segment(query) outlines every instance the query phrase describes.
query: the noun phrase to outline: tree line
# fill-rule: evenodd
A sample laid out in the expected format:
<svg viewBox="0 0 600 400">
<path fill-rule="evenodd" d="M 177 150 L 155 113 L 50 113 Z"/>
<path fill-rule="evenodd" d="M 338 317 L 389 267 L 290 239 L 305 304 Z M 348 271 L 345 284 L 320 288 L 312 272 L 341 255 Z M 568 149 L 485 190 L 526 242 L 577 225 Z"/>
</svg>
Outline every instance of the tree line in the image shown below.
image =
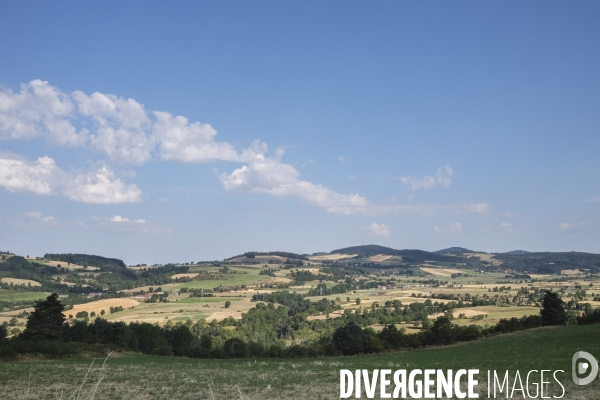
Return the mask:
<svg viewBox="0 0 600 400">
<path fill-rule="evenodd" d="M 168 355 L 201 358 L 288 357 L 310 357 L 363 354 L 446 345 L 547 325 L 563 325 L 569 322 L 564 303 L 555 292 L 546 291 L 540 315 L 500 320 L 497 325 L 485 329 L 476 325 L 460 326 L 453 323 L 451 309 L 431 322 L 427 316 L 432 307 L 417 303 L 404 306 L 397 300 L 385 307 L 366 309 L 356 313 L 344 312 L 340 318 L 307 321 L 305 316 L 316 311 L 328 313 L 339 308 L 331 300 L 323 299 L 314 303 L 294 293 L 261 294 L 260 302 L 239 321 L 232 318 L 208 323 L 202 319 L 195 324 L 190 321 L 168 324 L 162 328 L 159 324 L 111 322 L 98 317 L 89 324 L 86 319 L 65 323 L 64 306 L 55 292 L 43 301 L 38 301 L 29 315 L 25 331 L 16 337 L 5 339 L 7 333 L 4 327 L 0 328 L 0 358 L 13 358 L 26 353 L 39 353 L 56 356 L 70 355 L 78 351 L 95 353 L 105 348 L 159 355 Z M 375 316 L 392 313 L 391 309 L 402 314 L 425 317 L 422 331 L 409 335 L 392 322 L 386 323 L 380 333 L 367 326 L 375 324 Z M 572 323 L 600 323 L 600 309 L 586 311 Z M 289 340 L 302 330 L 312 331 L 315 337 L 290 345 Z M 226 326 L 232 326 L 237 329 L 222 329 Z"/>
</svg>

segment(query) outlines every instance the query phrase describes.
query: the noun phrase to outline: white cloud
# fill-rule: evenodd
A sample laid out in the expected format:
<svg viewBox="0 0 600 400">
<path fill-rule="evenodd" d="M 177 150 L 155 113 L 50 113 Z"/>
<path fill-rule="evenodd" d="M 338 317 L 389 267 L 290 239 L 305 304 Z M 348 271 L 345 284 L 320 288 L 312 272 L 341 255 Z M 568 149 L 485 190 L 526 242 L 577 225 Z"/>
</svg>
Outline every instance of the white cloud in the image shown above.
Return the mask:
<svg viewBox="0 0 600 400">
<path fill-rule="evenodd" d="M 27 84 L 22 84 L 20 92 L 16 93 L 11 90 L 0 90 L 0 139 L 22 140 L 31 139 L 46 134 L 46 140 L 50 142 L 65 146 L 80 146 L 86 141 L 87 131 L 83 130 L 78 133 L 68 119 L 73 117 L 74 105 L 69 96 L 63 93 L 58 89 L 41 80 L 34 80 Z"/>
<path fill-rule="evenodd" d="M 439 234 L 454 233 L 458 233 L 462 232 L 463 228 L 461 223 L 457 222 L 452 222 L 454 223 L 451 223 L 446 227 L 435 226 L 433 229 L 435 233 Z"/>
<path fill-rule="evenodd" d="M 127 163 L 140 164 L 150 160 L 152 151 L 155 145 L 154 139 L 147 134 L 151 127 L 151 121 L 143 105 L 132 99 L 124 99 L 111 94 L 94 93 L 89 96 L 80 91 L 76 91 L 71 95 L 77 105 L 77 109 L 82 116 L 90 117 L 95 126 L 95 130 L 89 134 L 89 147 L 106 154 L 111 160 Z"/>
<path fill-rule="evenodd" d="M 226 142 L 218 142 L 213 139 L 217 133 L 210 124 L 204 124 L 197 122 L 190 124 L 186 117 L 178 116 L 173 117 L 170 113 L 157 111 L 153 113 L 157 119 L 154 125 L 153 134 L 159 144 L 160 152 L 160 156 L 162 160 L 171 160 L 185 162 L 197 162 L 201 163 L 218 160 L 231 161 L 238 161 L 239 157 L 238 152 L 234 149 L 232 145 Z"/>
<path fill-rule="evenodd" d="M 513 226 L 513 224 L 511 223 L 502 222 L 500 225 L 500 227 L 505 228 L 512 228 Z"/>
<path fill-rule="evenodd" d="M 384 224 L 382 224 L 372 223 L 369 227 L 370 232 L 373 234 L 377 236 L 389 237 L 391 234 L 391 229 Z"/>
<path fill-rule="evenodd" d="M 267 145 L 257 140 L 239 152 L 232 144 L 215 140 L 217 133 L 211 125 L 198 122 L 189 122 L 187 118 L 160 111 L 147 111 L 143 105 L 135 100 L 97 92 L 88 95 L 80 91 L 64 93 L 40 79 L 21 86 L 19 93 L 8 90 L 0 90 L 0 140 L 24 140 L 42 137 L 55 144 L 66 146 L 78 146 L 103 154 L 112 162 L 142 164 L 154 158 L 189 163 L 204 163 L 218 160 L 246 164 L 228 173 L 219 173 L 219 178 L 225 190 L 243 192 L 258 192 L 276 196 L 293 196 L 307 203 L 337 214 L 379 215 L 405 213 L 431 215 L 443 211 L 458 213 L 467 212 L 482 213 L 488 210 L 487 204 L 430 205 L 399 204 L 385 205 L 372 203 L 359 194 L 342 194 L 325 186 L 299 179 L 299 172 L 292 166 L 282 162 L 283 148 L 277 149 L 273 157 L 267 157 Z M 0 185 L 11 191 L 22 191 L 45 195 L 62 194 L 73 200 L 87 203 L 104 204 L 141 201 L 141 190 L 134 184 L 124 184 L 104 162 L 98 170 L 81 173 L 64 172 L 57 167 L 50 157 L 42 157 L 35 163 L 16 158 L 0 157 Z M 403 177 L 399 179 L 413 190 L 432 188 L 436 185 L 450 187 L 454 170 L 446 166 L 437 170 L 437 175 L 420 178 Z M 338 160 L 343 163 L 346 159 L 339 155 Z M 77 131 L 74 126 L 87 127 Z"/>
<path fill-rule="evenodd" d="M 165 203 L 169 201 L 170 200 L 166 197 L 162 197 L 158 199 L 158 202 Z"/>
<path fill-rule="evenodd" d="M 570 227 L 571 225 L 568 223 L 560 223 L 559 225 L 559 229 L 566 229 Z"/>
<path fill-rule="evenodd" d="M 141 200 L 141 190 L 134 184 L 127 185 L 119 179 L 115 177 L 114 173 L 107 167 L 103 166 L 99 170 L 83 174 L 77 175 L 72 181 L 68 183 L 63 191 L 64 195 L 75 201 L 94 204 L 112 204 L 138 202 Z"/>
<path fill-rule="evenodd" d="M 115 216 L 110 218 L 110 221 L 115 222 L 128 222 L 130 221 L 129 218 L 125 217 L 121 217 L 120 215 L 115 215 Z"/>
<path fill-rule="evenodd" d="M 452 178 L 454 173 L 452 168 L 446 165 L 444 168 L 439 168 L 437 171 L 436 176 L 426 176 L 422 178 L 406 177 L 402 177 L 398 179 L 404 184 L 408 185 L 410 190 L 422 190 L 420 189 L 428 190 L 432 188 L 437 185 L 441 185 L 447 188 L 452 184 Z"/>
<path fill-rule="evenodd" d="M 108 167 L 104 166 L 98 170 L 76 175 L 67 173 L 57 167 L 53 159 L 47 156 L 41 157 L 32 162 L 10 154 L 0 154 L 0 186 L 12 192 L 28 192 L 40 195 L 51 195 L 62 194 L 75 201 L 100 204 L 135 202 L 140 201 L 141 191 L 135 184 L 126 185 L 120 179 L 116 178 L 114 174 Z"/>
<path fill-rule="evenodd" d="M 262 144 L 260 151 L 254 151 L 251 158 L 249 149 L 244 151 L 244 158 L 253 161 L 229 173 L 220 173 L 219 178 L 224 188 L 229 191 L 265 193 L 276 196 L 291 196 L 296 197 L 309 204 L 326 209 L 328 213 L 348 215 L 352 214 L 373 215 L 409 214 L 434 215 L 439 212 L 468 213 L 486 213 L 489 209 L 488 204 L 480 203 L 449 205 L 426 205 L 404 204 L 383 205 L 370 202 L 364 197 L 358 194 L 344 194 L 338 193 L 327 187 L 298 179 L 300 174 L 293 166 L 265 156 L 267 146 Z"/>
<path fill-rule="evenodd" d="M 109 219 L 96 217 L 92 217 L 92 220 L 96 226 L 116 234 L 150 235 L 170 235 L 171 230 L 158 224 L 151 223 L 143 219 L 139 219 L 132 221 L 127 217 L 123 217 L 119 215 L 116 215 Z"/>
<path fill-rule="evenodd" d="M 220 174 L 219 178 L 224 188 L 229 191 L 246 192 L 258 192 L 280 197 L 285 196 L 291 196 L 296 197 L 309 204 L 324 208 L 329 212 L 343 214 L 347 211 L 366 207 L 368 203 L 365 198 L 357 194 L 343 194 L 337 193 L 327 187 L 298 179 L 300 173 L 292 166 L 271 158 L 265 157 L 263 153 L 255 152 L 252 161 L 229 174 L 225 173 Z M 245 158 L 251 158 L 248 153 Z"/>
<path fill-rule="evenodd" d="M 42 213 L 40 212 L 24 212 L 23 215 L 27 218 L 31 220 L 42 222 L 43 224 L 50 225 L 57 225 L 59 221 L 58 220 L 58 219 L 52 216 L 43 217 Z"/>
<path fill-rule="evenodd" d="M 4 154 L 0 156 L 0 185 L 11 192 L 29 192 L 40 195 L 49 195 L 53 194 L 64 174 L 56 165 L 53 159 L 46 156 L 38 158 L 38 160 L 31 162 L 9 154 Z"/>
<path fill-rule="evenodd" d="M 115 215 L 115 216 L 110 218 L 110 221 L 115 222 L 131 222 L 129 218 L 127 217 L 122 217 L 119 215 Z M 146 223 L 146 220 L 142 219 L 138 219 L 133 221 L 135 223 L 141 224 Z"/>
<path fill-rule="evenodd" d="M 350 180 L 356 180 L 357 178 L 357 176 L 355 175 L 349 175 L 348 178 Z"/>
</svg>

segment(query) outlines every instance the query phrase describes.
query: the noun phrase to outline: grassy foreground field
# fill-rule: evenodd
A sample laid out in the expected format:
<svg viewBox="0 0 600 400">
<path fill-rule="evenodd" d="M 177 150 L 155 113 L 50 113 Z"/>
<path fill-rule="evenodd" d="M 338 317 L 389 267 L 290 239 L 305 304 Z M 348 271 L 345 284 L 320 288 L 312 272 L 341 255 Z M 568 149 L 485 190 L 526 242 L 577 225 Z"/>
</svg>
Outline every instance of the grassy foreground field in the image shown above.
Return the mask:
<svg viewBox="0 0 600 400">
<path fill-rule="evenodd" d="M 103 360 L 97 360 L 90 369 L 91 360 L 24 361 L 0 363 L 0 396 L 4 399 L 21 399 L 28 398 L 43 399 L 68 398 L 78 390 L 82 392 L 72 398 L 90 398 L 98 383 L 95 399 L 339 399 L 339 369 L 426 369 L 479 368 L 480 398 L 487 398 L 486 385 L 487 370 L 510 371 L 511 378 L 518 369 L 524 376 L 531 369 L 565 370 L 557 376 L 566 388 L 565 399 L 600 399 L 600 384 L 598 379 L 589 385 L 577 388 L 571 381 L 571 358 L 576 351 L 584 350 L 598 358 L 600 354 L 600 325 L 537 329 L 449 347 L 428 349 L 410 352 L 339 358 L 274 360 L 204 360 L 134 355 L 121 355 L 109 357 L 102 371 Z M 559 386 L 556 395 L 561 394 Z"/>
</svg>

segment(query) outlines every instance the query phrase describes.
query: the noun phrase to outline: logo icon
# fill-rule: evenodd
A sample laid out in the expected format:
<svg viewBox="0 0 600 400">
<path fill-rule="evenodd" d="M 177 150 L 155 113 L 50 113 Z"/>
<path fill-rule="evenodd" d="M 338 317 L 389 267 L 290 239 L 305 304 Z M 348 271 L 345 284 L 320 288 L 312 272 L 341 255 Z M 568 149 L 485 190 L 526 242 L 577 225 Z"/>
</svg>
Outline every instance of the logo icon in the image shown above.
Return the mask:
<svg viewBox="0 0 600 400">
<path fill-rule="evenodd" d="M 598 374 L 598 365 L 597 361 L 591 354 L 584 351 L 579 351 L 574 354 L 572 360 L 572 377 L 575 384 L 580 385 L 586 385 L 590 383 L 595 379 Z M 576 375 L 582 375 L 589 371 L 589 375 L 584 378 L 580 378 Z M 581 359 L 585 359 L 586 361 L 577 363 Z"/>
</svg>

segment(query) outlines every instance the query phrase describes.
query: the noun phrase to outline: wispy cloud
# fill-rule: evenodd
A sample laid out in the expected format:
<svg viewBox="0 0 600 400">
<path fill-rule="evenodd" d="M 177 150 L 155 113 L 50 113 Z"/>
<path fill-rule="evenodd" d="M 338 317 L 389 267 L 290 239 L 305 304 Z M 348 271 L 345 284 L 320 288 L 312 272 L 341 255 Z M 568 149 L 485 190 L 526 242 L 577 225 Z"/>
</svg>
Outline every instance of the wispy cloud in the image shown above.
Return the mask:
<svg viewBox="0 0 600 400">
<path fill-rule="evenodd" d="M 167 235 L 171 233 L 171 230 L 160 225 L 152 223 L 140 218 L 134 220 L 118 215 L 116 215 L 108 219 L 97 217 L 92 217 L 93 224 L 98 227 L 102 228 L 116 234 L 153 235 Z"/>
<path fill-rule="evenodd" d="M 391 236 L 391 231 L 389 227 L 388 227 L 384 224 L 372 223 L 369 227 L 369 231 L 374 235 L 378 236 L 387 237 Z"/>
<path fill-rule="evenodd" d="M 457 222 L 452 222 L 454 223 L 451 223 L 446 227 L 435 226 L 433 229 L 435 233 L 440 234 L 445 234 L 449 233 L 451 234 L 458 233 L 462 232 L 463 228 L 461 223 Z"/>
<path fill-rule="evenodd" d="M 54 226 L 58 225 L 59 221 L 58 219 L 52 216 L 46 216 L 44 217 L 41 212 L 24 212 L 23 214 L 27 219 L 35 221 L 38 221 L 46 225 L 50 225 Z"/>
<path fill-rule="evenodd" d="M 406 176 L 398 179 L 404 184 L 408 185 L 410 190 L 427 190 L 431 189 L 437 185 L 440 185 L 447 188 L 451 185 L 454 172 L 452 168 L 447 165 L 442 168 L 439 168 L 435 176 L 430 176 L 428 175 L 421 178 L 410 177 Z"/>
</svg>

